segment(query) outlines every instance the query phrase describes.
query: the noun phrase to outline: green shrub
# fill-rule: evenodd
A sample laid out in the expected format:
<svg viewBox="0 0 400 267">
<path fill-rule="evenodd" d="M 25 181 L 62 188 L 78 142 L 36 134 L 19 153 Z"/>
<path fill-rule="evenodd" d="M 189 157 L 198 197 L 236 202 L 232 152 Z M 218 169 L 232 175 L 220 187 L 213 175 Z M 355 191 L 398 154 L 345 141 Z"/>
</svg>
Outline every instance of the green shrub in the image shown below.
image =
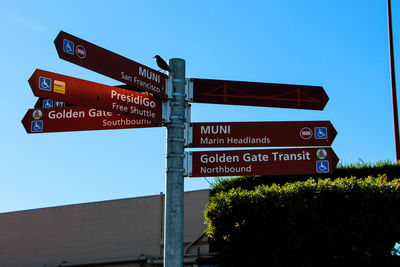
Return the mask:
<svg viewBox="0 0 400 267">
<path fill-rule="evenodd" d="M 396 178 L 400 178 L 400 162 L 396 164 L 389 161 L 383 161 L 374 164 L 364 163 L 359 163 L 348 165 L 339 165 L 332 174 L 318 174 L 317 176 L 307 175 L 296 175 L 286 176 L 280 175 L 270 176 L 266 175 L 260 176 L 246 176 L 230 178 L 229 179 L 217 178 L 216 182 L 212 186 L 211 191 L 211 195 L 222 191 L 226 192 L 233 188 L 239 188 L 250 190 L 254 189 L 257 186 L 262 185 L 283 184 L 288 182 L 305 181 L 311 178 L 317 179 L 320 178 L 328 178 L 333 179 L 343 177 L 349 177 L 354 176 L 360 178 L 364 178 L 370 176 L 376 177 L 380 175 L 386 175 L 387 179 L 391 180 Z"/>
<path fill-rule="evenodd" d="M 372 267 L 378 262 L 382 266 L 400 257 L 391 257 L 391 252 L 396 242 L 400 240 L 400 179 L 394 179 L 389 182 L 385 175 L 381 175 L 376 178 L 363 178 L 311 179 L 299 182 L 256 186 L 251 191 L 240 188 L 233 188 L 214 193 L 204 214 L 208 225 L 207 233 L 213 250 L 219 252 L 226 266 L 332 266 L 362 263 Z"/>
</svg>

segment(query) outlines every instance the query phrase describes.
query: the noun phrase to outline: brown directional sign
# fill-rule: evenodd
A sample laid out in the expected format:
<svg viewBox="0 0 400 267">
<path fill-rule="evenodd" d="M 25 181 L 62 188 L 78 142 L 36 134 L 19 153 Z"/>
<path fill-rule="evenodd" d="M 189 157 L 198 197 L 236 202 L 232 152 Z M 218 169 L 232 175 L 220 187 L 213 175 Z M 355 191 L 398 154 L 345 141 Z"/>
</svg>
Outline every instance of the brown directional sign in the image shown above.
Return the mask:
<svg viewBox="0 0 400 267">
<path fill-rule="evenodd" d="M 188 146 L 197 147 L 282 147 L 313 146 L 330 146 L 337 134 L 337 132 L 329 121 L 287 121 L 283 122 L 220 122 L 192 123 L 192 143 Z"/>
<path fill-rule="evenodd" d="M 193 97 L 192 102 L 222 104 L 243 105 L 268 107 L 291 108 L 300 109 L 323 110 L 329 98 L 321 86 L 310 86 L 285 84 L 265 83 L 221 80 L 200 79 L 190 79 L 193 83 Z"/>
<path fill-rule="evenodd" d="M 35 102 L 34 108 L 49 108 L 66 107 L 77 106 L 72 104 L 59 101 L 55 101 L 51 99 L 39 98 L 38 99 L 36 103 Z M 126 85 L 117 85 L 113 87 L 116 87 L 133 91 L 135 91 L 132 86 Z"/>
<path fill-rule="evenodd" d="M 41 109 L 29 109 L 22 120 L 22 123 L 27 133 L 38 133 L 57 132 L 78 131 L 99 130 L 116 129 L 139 128 L 155 127 L 162 126 L 145 119 L 139 119 L 128 116 L 117 114 L 110 112 L 77 106 L 72 107 L 47 108 Z"/>
<path fill-rule="evenodd" d="M 34 106 L 34 108 L 53 108 L 62 107 L 66 107 L 77 106 L 71 104 L 59 101 L 55 101 L 51 99 L 38 98 Z"/>
<path fill-rule="evenodd" d="M 160 97 L 165 97 L 165 81 L 166 75 L 160 72 L 122 56 L 67 33 L 62 31 L 61 30 L 54 42 L 59 56 L 60 58 L 109 77 L 127 84 L 146 92 L 153 94 Z"/>
<path fill-rule="evenodd" d="M 124 89 L 75 78 L 59 74 L 37 69 L 29 79 L 29 83 L 35 96 L 48 99 L 69 103 L 86 107 L 98 109 L 149 120 L 158 123 L 162 121 L 162 101 L 158 97 L 143 93 L 140 93 Z"/>
<path fill-rule="evenodd" d="M 199 151 L 189 152 L 188 176 L 193 177 L 239 176 L 244 175 L 279 175 L 302 174 L 316 174 L 331 173 L 335 168 L 338 162 L 338 158 L 331 148 L 323 147 L 325 148 L 301 148 L 279 149 L 244 150 L 228 151 Z"/>
</svg>

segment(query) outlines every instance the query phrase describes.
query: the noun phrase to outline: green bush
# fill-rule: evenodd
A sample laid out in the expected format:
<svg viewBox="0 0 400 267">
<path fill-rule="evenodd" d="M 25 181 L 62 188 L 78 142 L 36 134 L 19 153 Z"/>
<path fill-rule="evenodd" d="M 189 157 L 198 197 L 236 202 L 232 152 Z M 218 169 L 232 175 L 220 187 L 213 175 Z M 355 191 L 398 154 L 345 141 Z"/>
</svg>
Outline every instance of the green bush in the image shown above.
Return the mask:
<svg viewBox="0 0 400 267">
<path fill-rule="evenodd" d="M 283 184 L 288 182 L 305 181 L 311 178 L 317 179 L 320 178 L 328 178 L 333 179 L 343 177 L 349 177 L 354 176 L 360 178 L 364 178 L 370 176 L 376 177 L 380 175 L 386 175 L 387 179 L 391 180 L 396 178 L 400 178 L 400 161 L 396 164 L 389 161 L 383 161 L 375 164 L 364 163 L 360 163 L 348 165 L 339 165 L 332 174 L 318 174 L 318 176 L 306 175 L 296 175 L 286 176 L 280 175 L 270 176 L 266 175 L 260 176 L 246 176 L 230 178 L 229 179 L 217 178 L 216 182 L 213 185 L 211 191 L 211 195 L 222 191 L 226 192 L 233 188 L 239 188 L 250 190 L 254 189 L 257 186 L 262 185 Z"/>
<path fill-rule="evenodd" d="M 400 257 L 393 257 L 391 253 L 396 242 L 400 241 L 400 179 L 388 180 L 385 174 L 376 177 L 359 178 L 353 177 L 332 179 L 310 179 L 300 182 L 255 186 L 252 191 L 239 188 L 233 188 L 214 193 L 205 212 L 206 220 L 208 224 L 207 234 L 210 240 L 212 250 L 219 252 L 226 266 L 334 266 L 351 264 L 373 266 L 377 264 L 381 266 L 391 264 Z"/>
</svg>

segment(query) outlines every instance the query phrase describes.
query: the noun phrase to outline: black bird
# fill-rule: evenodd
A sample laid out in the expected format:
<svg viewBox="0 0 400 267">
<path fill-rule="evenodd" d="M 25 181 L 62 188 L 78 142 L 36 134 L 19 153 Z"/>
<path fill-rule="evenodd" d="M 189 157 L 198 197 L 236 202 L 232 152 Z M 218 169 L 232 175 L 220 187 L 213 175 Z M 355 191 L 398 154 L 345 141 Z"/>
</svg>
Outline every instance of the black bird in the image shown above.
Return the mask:
<svg viewBox="0 0 400 267">
<path fill-rule="evenodd" d="M 152 58 L 155 58 L 157 66 L 161 69 L 167 71 L 171 73 L 171 71 L 168 64 L 158 55 L 156 55 Z"/>
</svg>

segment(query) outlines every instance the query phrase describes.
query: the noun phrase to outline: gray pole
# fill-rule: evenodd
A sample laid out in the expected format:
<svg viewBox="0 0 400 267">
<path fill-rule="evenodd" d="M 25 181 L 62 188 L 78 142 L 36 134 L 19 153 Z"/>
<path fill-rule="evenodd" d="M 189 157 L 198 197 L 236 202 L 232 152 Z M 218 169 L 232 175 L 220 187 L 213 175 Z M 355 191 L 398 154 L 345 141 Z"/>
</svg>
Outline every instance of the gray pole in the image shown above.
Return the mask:
<svg viewBox="0 0 400 267">
<path fill-rule="evenodd" d="M 169 60 L 169 64 L 172 74 L 172 83 L 173 87 L 172 94 L 172 100 L 170 101 L 171 111 L 170 122 L 167 126 L 167 153 L 166 186 L 165 216 L 164 247 L 164 267 L 183 267 L 183 233 L 184 229 L 183 225 L 184 203 L 184 180 L 183 176 L 184 168 L 184 135 L 186 106 L 185 101 L 185 63 L 184 59 L 174 58 Z"/>
</svg>

